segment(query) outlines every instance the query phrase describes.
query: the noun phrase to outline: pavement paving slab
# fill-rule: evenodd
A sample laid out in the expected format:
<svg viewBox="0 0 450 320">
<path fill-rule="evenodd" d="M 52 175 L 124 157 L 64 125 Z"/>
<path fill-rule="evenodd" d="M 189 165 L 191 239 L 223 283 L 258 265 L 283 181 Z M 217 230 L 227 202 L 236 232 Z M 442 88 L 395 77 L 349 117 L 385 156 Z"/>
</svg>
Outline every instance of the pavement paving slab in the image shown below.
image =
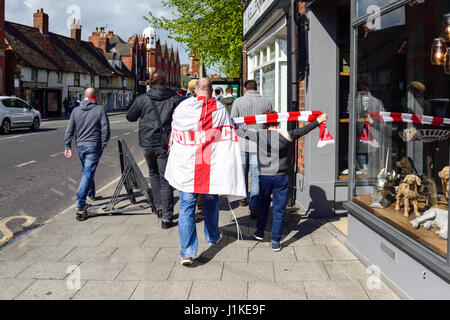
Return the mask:
<svg viewBox="0 0 450 320">
<path fill-rule="evenodd" d="M 319 261 L 332 260 L 332 258 L 329 252 L 329 251 L 325 245 L 315 245 L 313 246 L 309 246 L 295 247 L 294 250 L 297 258 L 299 262 L 314 261 Z"/>
<path fill-rule="evenodd" d="M 126 264 L 125 260 L 120 262 L 114 262 L 116 263 L 108 262 L 84 262 L 79 265 L 82 280 L 93 280 L 108 281 L 112 281 L 116 279 L 120 273 L 124 268 Z"/>
<path fill-rule="evenodd" d="M 306 300 L 307 298 L 305 290 L 304 283 L 300 281 L 284 281 L 280 282 L 248 282 L 248 300 Z"/>
<path fill-rule="evenodd" d="M 133 294 L 130 300 L 143 300 L 147 301 L 152 300 L 179 300 L 183 301 L 188 300 L 189 295 L 192 287 L 193 281 L 178 281 L 174 282 L 164 281 L 141 281 L 136 289 Z"/>
<path fill-rule="evenodd" d="M 129 262 L 126 266 L 120 273 L 117 278 L 118 280 L 131 281 L 129 280 L 146 281 L 153 281 L 162 280 L 166 281 L 171 273 L 175 263 L 173 262 L 154 263 L 152 262 Z"/>
<path fill-rule="evenodd" d="M 14 300 L 69 300 L 80 290 L 76 289 L 69 289 L 65 280 L 38 280 L 30 286 L 18 296 Z M 80 284 L 82 286 L 87 282 L 85 281 L 81 281 Z"/>
<path fill-rule="evenodd" d="M 114 262 L 126 261 L 131 262 L 152 262 L 155 258 L 160 249 L 158 248 L 152 248 L 130 247 L 119 247 L 108 259 L 107 261 Z"/>
<path fill-rule="evenodd" d="M 296 281 L 317 280 L 330 279 L 324 265 L 323 266 L 323 262 L 311 261 L 313 262 L 295 262 L 297 263 L 275 262 L 274 265 L 275 275 L 276 281 Z"/>
<path fill-rule="evenodd" d="M 72 298 L 72 300 L 81 300 L 85 301 L 98 300 L 128 300 L 131 298 L 139 283 L 139 281 L 88 281 Z"/>
<path fill-rule="evenodd" d="M 255 281 L 268 282 L 275 281 L 274 270 L 273 263 L 265 263 L 263 262 L 259 263 L 251 262 L 247 263 L 237 262 L 225 262 L 223 272 L 222 281 Z"/>
<path fill-rule="evenodd" d="M 189 297 L 189 300 L 201 301 L 202 300 L 220 300 L 224 301 L 231 300 L 247 300 L 247 296 L 248 286 L 247 282 L 237 281 L 194 281 Z M 211 290 L 212 287 L 215 290 Z"/>
<path fill-rule="evenodd" d="M 309 300 L 368 300 L 369 298 L 366 293 L 359 281 L 354 280 L 350 281 L 346 280 L 318 280 L 314 281 L 305 281 L 304 284 L 307 296 Z"/>
<path fill-rule="evenodd" d="M 0 282 L 0 300 L 12 300 L 37 280 L 31 279 L 2 279 Z"/>
</svg>

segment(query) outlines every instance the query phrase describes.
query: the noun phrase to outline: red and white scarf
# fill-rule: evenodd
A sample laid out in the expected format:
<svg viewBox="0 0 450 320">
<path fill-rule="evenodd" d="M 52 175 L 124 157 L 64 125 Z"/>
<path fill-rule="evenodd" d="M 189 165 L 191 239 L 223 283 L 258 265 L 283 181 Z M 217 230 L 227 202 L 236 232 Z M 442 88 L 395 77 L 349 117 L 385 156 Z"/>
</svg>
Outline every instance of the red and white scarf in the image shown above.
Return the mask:
<svg viewBox="0 0 450 320">
<path fill-rule="evenodd" d="M 281 113 L 262 115 L 251 116 L 233 119 L 236 125 L 244 125 L 265 124 L 287 122 L 312 122 L 317 120 L 319 116 L 323 114 L 321 111 L 305 111 L 303 112 L 297 112 Z M 321 123 L 320 130 L 318 147 L 322 148 L 330 144 L 334 144 L 335 142 L 334 138 L 332 137 L 327 128 L 325 123 Z"/>
</svg>

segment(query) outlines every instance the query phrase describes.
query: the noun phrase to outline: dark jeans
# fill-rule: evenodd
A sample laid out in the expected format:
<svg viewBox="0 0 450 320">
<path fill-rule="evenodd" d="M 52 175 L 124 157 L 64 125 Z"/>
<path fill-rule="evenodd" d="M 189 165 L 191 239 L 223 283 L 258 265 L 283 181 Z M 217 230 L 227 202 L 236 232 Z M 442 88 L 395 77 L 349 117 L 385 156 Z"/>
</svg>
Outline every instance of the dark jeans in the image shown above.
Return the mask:
<svg viewBox="0 0 450 320">
<path fill-rule="evenodd" d="M 267 224 L 270 205 L 272 201 L 271 197 L 273 192 L 273 223 L 271 237 L 272 242 L 279 243 L 282 237 L 281 232 L 285 218 L 289 187 L 289 175 L 283 175 L 279 176 L 260 176 L 260 199 L 258 215 L 257 230 L 256 235 L 263 238 Z"/>
<path fill-rule="evenodd" d="M 79 208 L 85 205 L 87 196 L 94 199 L 96 193 L 94 177 L 95 177 L 95 173 L 102 155 L 101 147 L 91 146 L 78 146 L 78 152 L 82 167 L 82 177 L 77 195 L 77 200 L 76 204 Z"/>
<path fill-rule="evenodd" d="M 165 178 L 165 173 L 168 160 L 168 155 L 167 151 L 160 147 L 156 148 L 152 148 L 144 149 L 145 158 L 149 168 L 150 182 L 154 199 L 155 205 L 157 209 L 162 209 L 163 215 L 162 217 L 164 221 L 170 221 L 173 219 L 174 207 L 174 191 Z"/>
</svg>

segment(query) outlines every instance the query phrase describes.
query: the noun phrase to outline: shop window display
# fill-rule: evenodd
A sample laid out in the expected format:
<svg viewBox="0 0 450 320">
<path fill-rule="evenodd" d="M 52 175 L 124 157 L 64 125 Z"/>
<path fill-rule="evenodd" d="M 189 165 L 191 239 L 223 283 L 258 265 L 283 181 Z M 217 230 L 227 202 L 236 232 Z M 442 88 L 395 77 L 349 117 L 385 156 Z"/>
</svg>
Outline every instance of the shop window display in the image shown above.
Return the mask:
<svg viewBox="0 0 450 320">
<path fill-rule="evenodd" d="M 449 144 L 450 132 L 450 75 L 446 73 L 444 57 L 440 64 L 433 55 L 438 47 L 444 52 L 450 45 L 442 33 L 445 28 L 445 17 L 450 11 L 450 0 L 410 1 L 404 6 L 382 15 L 357 27 L 356 85 L 354 99 L 356 128 L 354 152 L 355 172 L 363 173 L 364 179 L 359 179 L 355 191 L 354 202 L 406 234 L 422 245 L 443 257 L 447 257 L 448 219 Z M 371 1 L 358 1 L 358 15 L 365 15 Z M 380 1 L 379 5 L 388 4 L 394 1 Z M 439 43 L 434 39 L 443 39 Z"/>
</svg>

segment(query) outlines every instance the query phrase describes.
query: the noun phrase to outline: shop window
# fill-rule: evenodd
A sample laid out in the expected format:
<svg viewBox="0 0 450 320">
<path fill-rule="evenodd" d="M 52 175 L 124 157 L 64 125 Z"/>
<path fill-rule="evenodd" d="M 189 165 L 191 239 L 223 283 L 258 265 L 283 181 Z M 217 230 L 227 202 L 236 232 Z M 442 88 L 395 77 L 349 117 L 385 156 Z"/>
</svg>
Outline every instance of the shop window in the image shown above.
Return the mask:
<svg viewBox="0 0 450 320">
<path fill-rule="evenodd" d="M 270 46 L 270 60 L 275 60 L 276 56 L 276 45 L 274 41 Z"/>
<path fill-rule="evenodd" d="M 79 73 L 75 73 L 74 76 L 74 86 L 80 86 L 80 75 Z"/>
<path fill-rule="evenodd" d="M 264 48 L 262 51 L 262 64 L 266 63 L 268 61 L 267 58 L 267 52 L 268 48 Z"/>
<path fill-rule="evenodd" d="M 95 76 L 93 75 L 91 75 L 91 87 L 94 88 L 95 88 Z"/>
<path fill-rule="evenodd" d="M 39 70 L 38 69 L 34 69 L 34 67 L 31 71 L 31 80 L 34 81 L 38 81 Z"/>
<path fill-rule="evenodd" d="M 450 80 L 442 65 L 432 65 L 430 52 L 433 40 L 441 35 L 442 16 L 450 11 L 450 1 L 445 0 L 419 2 L 415 1 L 380 17 L 379 26 L 369 27 L 365 22 L 357 28 L 357 69 L 354 101 L 356 132 L 354 132 L 355 143 L 353 155 L 357 172 L 361 174 L 353 188 L 353 202 L 407 235 L 422 246 L 444 257 L 448 256 L 445 229 L 448 224 L 448 196 L 450 120 L 443 120 L 450 118 Z M 360 4 L 373 1 L 360 1 Z"/>
<path fill-rule="evenodd" d="M 262 95 L 270 101 L 271 101 L 273 107 L 274 106 L 275 108 L 275 85 L 276 87 L 275 80 L 275 63 L 274 63 L 262 68 L 263 73 L 262 74 L 262 82 L 263 80 L 262 89 Z"/>
<path fill-rule="evenodd" d="M 261 72 L 262 71 L 258 70 L 254 73 L 254 79 L 257 83 L 259 89 L 261 92 L 261 87 L 260 89 L 261 83 Z"/>
<path fill-rule="evenodd" d="M 287 57 L 287 40 L 285 39 L 279 39 L 279 58 L 286 59 Z"/>
</svg>

